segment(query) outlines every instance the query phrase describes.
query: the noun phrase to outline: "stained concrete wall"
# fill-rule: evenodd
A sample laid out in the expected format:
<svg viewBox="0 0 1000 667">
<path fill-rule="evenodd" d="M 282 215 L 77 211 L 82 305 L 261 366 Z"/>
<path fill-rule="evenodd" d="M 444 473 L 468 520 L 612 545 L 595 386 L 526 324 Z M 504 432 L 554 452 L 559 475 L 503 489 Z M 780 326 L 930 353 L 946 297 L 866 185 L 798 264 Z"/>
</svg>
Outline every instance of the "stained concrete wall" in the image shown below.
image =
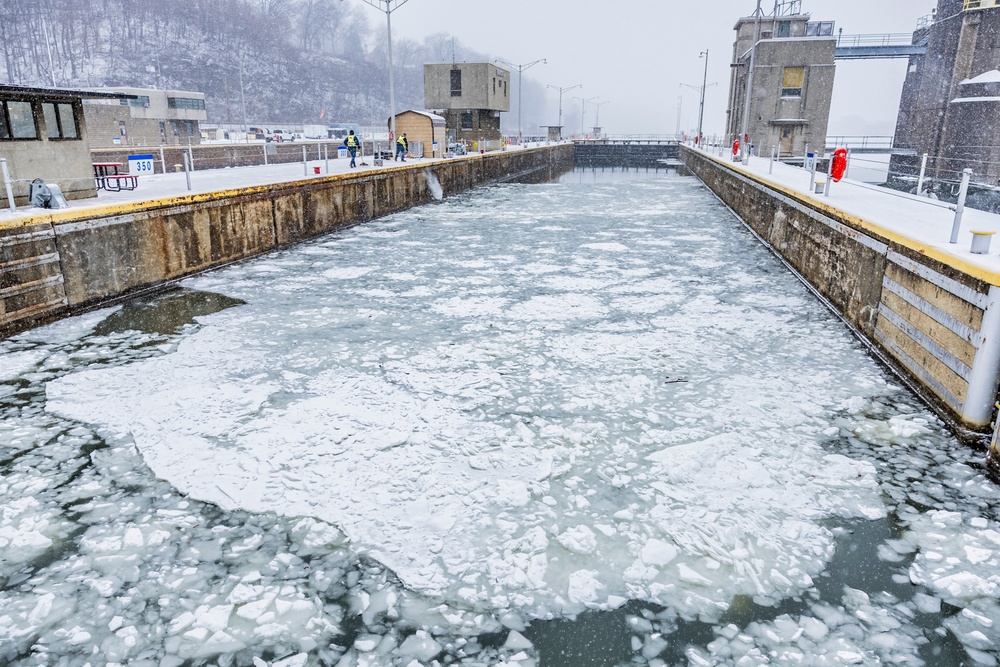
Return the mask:
<svg viewBox="0 0 1000 667">
<path fill-rule="evenodd" d="M 210 269 L 433 200 L 428 175 L 436 177 L 446 196 L 484 184 L 517 179 L 547 179 L 573 167 L 573 145 L 490 154 L 421 165 L 412 165 L 271 185 L 84 210 L 66 209 L 0 227 L 0 336 Z"/>
<path fill-rule="evenodd" d="M 725 162 L 684 147 L 680 158 L 750 229 L 832 305 L 901 374 L 957 424 L 980 431 L 990 427 L 1000 368 L 1000 276 L 943 254 L 909 239 L 742 171 Z"/>
</svg>

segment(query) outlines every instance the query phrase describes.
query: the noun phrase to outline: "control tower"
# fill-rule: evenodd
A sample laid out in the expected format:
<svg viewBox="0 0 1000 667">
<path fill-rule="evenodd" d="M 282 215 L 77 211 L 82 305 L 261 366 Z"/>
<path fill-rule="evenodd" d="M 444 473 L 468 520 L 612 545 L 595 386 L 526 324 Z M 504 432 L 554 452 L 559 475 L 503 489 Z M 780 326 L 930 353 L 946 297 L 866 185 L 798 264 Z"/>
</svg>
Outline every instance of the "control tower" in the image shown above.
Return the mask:
<svg viewBox="0 0 1000 667">
<path fill-rule="evenodd" d="M 727 132 L 730 142 L 737 137 L 744 141 L 744 122 L 750 140 L 760 154 L 769 154 L 773 145 L 781 157 L 802 156 L 807 145 L 820 151 L 824 151 L 834 84 L 836 40 L 833 21 L 813 21 L 810 15 L 801 12 L 801 0 L 776 4 L 773 13 L 740 18 L 734 26 L 737 34 L 733 52 L 727 121 Z M 746 114 L 747 80 L 752 59 L 753 63 L 752 89 Z"/>
<path fill-rule="evenodd" d="M 919 38 L 927 41 L 927 54 L 911 57 L 898 116 L 894 143 L 896 147 L 913 149 L 917 155 L 929 154 L 928 175 L 946 181 L 959 181 L 963 169 L 972 168 L 974 182 L 996 184 L 1000 178 L 1000 112 L 1000 57 L 998 51 L 1000 36 L 1000 0 L 939 0 L 936 11 L 914 34 L 914 42 Z M 895 156 L 892 163 L 892 172 L 917 174 L 920 157 Z"/>
</svg>

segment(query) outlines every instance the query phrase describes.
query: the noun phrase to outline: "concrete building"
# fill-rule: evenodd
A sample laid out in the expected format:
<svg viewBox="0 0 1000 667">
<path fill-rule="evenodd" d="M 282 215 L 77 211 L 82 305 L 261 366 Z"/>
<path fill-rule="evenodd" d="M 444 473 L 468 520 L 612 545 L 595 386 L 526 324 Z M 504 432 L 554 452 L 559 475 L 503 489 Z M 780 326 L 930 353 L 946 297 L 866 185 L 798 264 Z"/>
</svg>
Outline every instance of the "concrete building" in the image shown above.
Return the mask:
<svg viewBox="0 0 1000 667">
<path fill-rule="evenodd" d="M 775 146 L 781 156 L 802 156 L 807 145 L 820 151 L 824 150 L 834 83 L 836 41 L 833 22 L 813 21 L 810 15 L 801 13 L 801 2 L 787 2 L 779 5 L 774 15 L 742 17 L 735 25 L 736 35 L 733 52 L 727 121 L 728 142 L 738 138 L 743 142 L 747 79 L 755 38 L 759 34 L 756 49 L 746 133 L 759 154 L 768 155 Z"/>
<path fill-rule="evenodd" d="M 0 85 L 0 157 L 6 158 L 16 205 L 26 205 L 30 181 L 37 178 L 58 185 L 67 199 L 78 199 L 96 196 L 88 132 L 84 118 L 83 99 L 101 99 L 117 105 L 123 94 L 115 92 L 102 92 Z"/>
<path fill-rule="evenodd" d="M 417 157 L 432 157 L 433 144 L 438 143 L 438 157 L 445 152 L 447 138 L 446 133 L 446 121 L 444 117 L 426 111 L 408 110 L 396 115 L 396 127 L 399 134 L 406 134 L 409 147 L 409 153 Z"/>
<path fill-rule="evenodd" d="M 452 63 L 448 64 L 425 64 L 424 72 L 425 106 L 446 119 L 448 142 L 473 142 L 483 139 L 495 142 L 498 147 L 502 134 L 500 128 L 500 112 L 510 112 L 510 71 L 489 63 Z"/>
<path fill-rule="evenodd" d="M 84 107 L 85 120 L 95 146 L 104 147 L 116 145 L 149 146 L 198 144 L 201 140 L 200 123 L 206 120 L 205 95 L 199 92 L 133 88 L 122 88 L 117 90 L 135 95 L 135 99 L 118 101 L 103 99 L 88 100 Z"/>
<path fill-rule="evenodd" d="M 895 147 L 915 150 L 916 156 L 894 156 L 891 166 L 893 174 L 914 175 L 919 171 L 920 154 L 929 154 L 927 174 L 932 178 L 945 181 L 960 181 L 962 169 L 972 168 L 974 182 L 995 185 L 1000 181 L 1000 78 L 1000 0 L 939 0 L 933 20 L 914 33 L 914 42 L 927 41 L 927 55 L 911 57 L 902 95 L 895 136 Z"/>
</svg>

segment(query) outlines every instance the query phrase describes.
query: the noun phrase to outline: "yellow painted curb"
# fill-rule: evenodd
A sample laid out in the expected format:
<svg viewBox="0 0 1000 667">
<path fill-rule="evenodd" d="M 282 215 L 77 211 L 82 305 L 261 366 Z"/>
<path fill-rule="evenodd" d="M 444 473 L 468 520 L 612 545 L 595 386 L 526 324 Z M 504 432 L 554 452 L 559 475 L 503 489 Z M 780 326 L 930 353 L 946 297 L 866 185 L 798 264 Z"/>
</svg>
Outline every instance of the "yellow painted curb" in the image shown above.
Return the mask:
<svg viewBox="0 0 1000 667">
<path fill-rule="evenodd" d="M 755 181 L 796 201 L 856 228 L 873 233 L 887 240 L 914 251 L 991 285 L 1000 286 L 1000 273 L 977 265 L 967 260 L 923 243 L 914 239 L 832 206 L 803 196 L 803 194 L 755 174 L 736 169 L 725 161 L 710 155 L 698 154 L 733 172 Z"/>
</svg>

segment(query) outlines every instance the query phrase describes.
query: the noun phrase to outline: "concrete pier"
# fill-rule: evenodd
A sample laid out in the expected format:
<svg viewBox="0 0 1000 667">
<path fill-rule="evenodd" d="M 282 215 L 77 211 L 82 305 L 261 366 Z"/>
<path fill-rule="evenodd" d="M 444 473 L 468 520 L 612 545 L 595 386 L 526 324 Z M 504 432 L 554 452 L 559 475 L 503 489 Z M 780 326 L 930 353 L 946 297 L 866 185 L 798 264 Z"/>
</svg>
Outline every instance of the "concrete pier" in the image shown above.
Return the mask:
<svg viewBox="0 0 1000 667">
<path fill-rule="evenodd" d="M 341 228 L 434 200 L 429 178 L 434 176 L 447 196 L 481 185 L 516 179 L 547 179 L 573 167 L 573 145 L 564 145 L 490 154 L 260 186 L 104 206 L 46 212 L 0 224 L 0 336 L 173 281 L 206 270 L 252 257 Z"/>
<path fill-rule="evenodd" d="M 680 158 L 744 223 L 847 321 L 888 362 L 939 408 L 942 415 L 963 427 L 981 432 L 989 428 L 993 418 L 1000 368 L 1000 273 L 879 225 L 877 220 L 865 220 L 732 163 L 685 147 Z"/>
</svg>

